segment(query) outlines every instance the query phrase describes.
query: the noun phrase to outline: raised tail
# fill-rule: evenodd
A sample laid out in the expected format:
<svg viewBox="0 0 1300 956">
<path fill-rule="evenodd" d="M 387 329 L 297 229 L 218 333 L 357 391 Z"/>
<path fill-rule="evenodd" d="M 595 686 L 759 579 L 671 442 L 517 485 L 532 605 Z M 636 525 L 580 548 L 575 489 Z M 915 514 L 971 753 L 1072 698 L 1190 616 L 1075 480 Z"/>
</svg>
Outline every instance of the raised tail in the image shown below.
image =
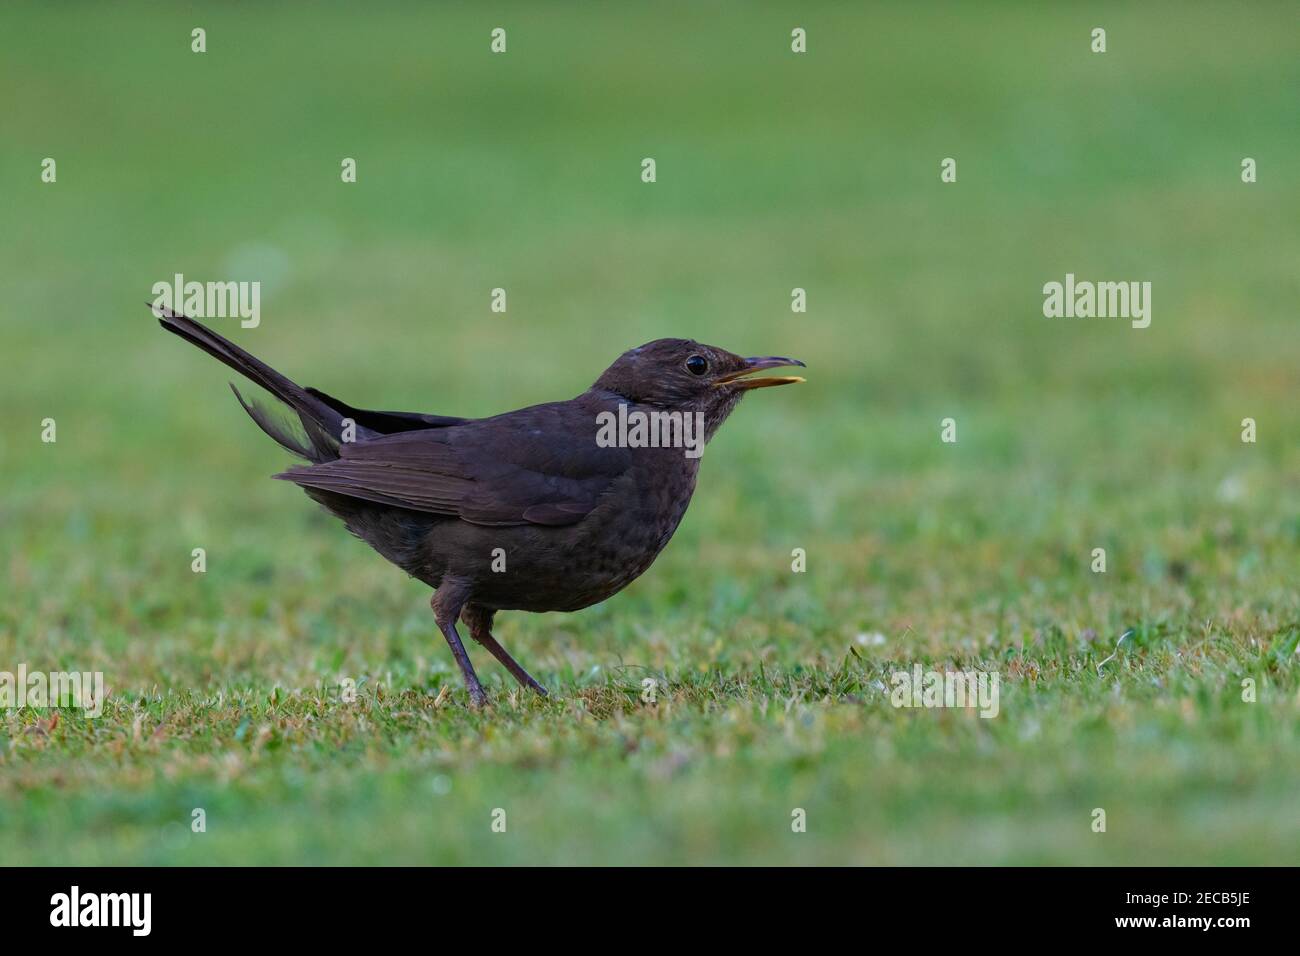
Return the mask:
<svg viewBox="0 0 1300 956">
<path fill-rule="evenodd" d="M 288 428 L 267 409 L 245 398 L 232 383 L 232 388 L 241 405 L 265 433 L 290 452 L 315 462 L 337 459 L 343 424 L 343 415 L 320 399 L 219 334 L 192 319 L 148 303 L 164 328 L 192 343 L 272 394 L 298 415 L 305 432 L 305 439 Z"/>
</svg>

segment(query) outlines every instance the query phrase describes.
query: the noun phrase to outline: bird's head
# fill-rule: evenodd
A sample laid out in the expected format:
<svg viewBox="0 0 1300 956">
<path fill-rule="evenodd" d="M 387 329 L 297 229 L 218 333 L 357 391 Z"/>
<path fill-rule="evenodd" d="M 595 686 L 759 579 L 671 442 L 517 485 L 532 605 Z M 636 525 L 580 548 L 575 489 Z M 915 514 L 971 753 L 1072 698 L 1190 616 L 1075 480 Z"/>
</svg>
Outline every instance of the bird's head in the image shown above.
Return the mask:
<svg viewBox="0 0 1300 956">
<path fill-rule="evenodd" d="M 600 377 L 593 387 L 616 393 L 634 403 L 685 412 L 701 412 L 704 416 L 706 438 L 710 438 L 745 393 L 754 389 L 803 382 L 803 378 L 796 376 L 753 376 L 755 372 L 791 366 L 804 366 L 803 362 L 790 358 L 771 356 L 745 358 L 720 348 L 685 339 L 666 338 L 656 340 L 625 352 Z"/>
</svg>

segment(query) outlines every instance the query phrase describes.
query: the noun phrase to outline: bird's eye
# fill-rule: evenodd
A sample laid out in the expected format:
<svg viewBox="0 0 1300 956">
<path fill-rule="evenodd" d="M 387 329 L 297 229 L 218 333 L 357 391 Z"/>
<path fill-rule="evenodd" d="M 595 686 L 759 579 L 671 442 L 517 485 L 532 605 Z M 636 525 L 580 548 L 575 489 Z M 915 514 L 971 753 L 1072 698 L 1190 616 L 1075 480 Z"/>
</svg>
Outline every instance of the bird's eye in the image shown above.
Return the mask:
<svg viewBox="0 0 1300 956">
<path fill-rule="evenodd" d="M 706 359 L 698 355 L 692 355 L 686 360 L 685 365 L 688 371 L 697 376 L 702 375 L 708 370 L 708 363 Z"/>
</svg>

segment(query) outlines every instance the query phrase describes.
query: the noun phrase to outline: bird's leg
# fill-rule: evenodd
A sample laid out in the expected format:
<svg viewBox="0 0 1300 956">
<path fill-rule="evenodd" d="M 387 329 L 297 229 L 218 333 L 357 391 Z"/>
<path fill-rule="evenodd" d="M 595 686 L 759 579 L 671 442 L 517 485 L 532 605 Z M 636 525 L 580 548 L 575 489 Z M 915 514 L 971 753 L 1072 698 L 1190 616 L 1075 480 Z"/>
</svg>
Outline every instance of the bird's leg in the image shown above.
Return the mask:
<svg viewBox="0 0 1300 956">
<path fill-rule="evenodd" d="M 466 604 L 461 613 L 461 619 L 469 626 L 471 637 L 484 647 L 505 666 L 520 684 L 530 688 L 543 696 L 548 696 L 547 690 L 528 673 L 495 639 L 490 632 L 494 611 L 471 604 Z"/>
<path fill-rule="evenodd" d="M 430 601 L 437 623 L 449 645 L 462 674 L 473 705 L 479 708 L 487 703 L 487 697 L 474 670 L 455 627 L 457 617 L 466 599 L 463 587 L 458 586 L 456 582 L 444 579 Z"/>
</svg>

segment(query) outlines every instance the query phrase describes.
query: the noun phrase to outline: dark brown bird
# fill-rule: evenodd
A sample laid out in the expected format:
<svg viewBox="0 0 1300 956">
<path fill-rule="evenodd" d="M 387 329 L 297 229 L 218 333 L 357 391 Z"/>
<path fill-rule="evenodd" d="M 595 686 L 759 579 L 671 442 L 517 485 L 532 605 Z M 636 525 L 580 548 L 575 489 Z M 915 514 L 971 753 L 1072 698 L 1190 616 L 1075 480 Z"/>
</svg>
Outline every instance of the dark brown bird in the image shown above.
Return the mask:
<svg viewBox="0 0 1300 956">
<path fill-rule="evenodd" d="M 358 409 L 313 388 L 300 387 L 231 342 L 192 319 L 157 308 L 161 326 L 198 346 L 275 396 L 298 416 L 303 433 L 232 388 L 247 413 L 279 445 L 312 463 L 273 476 L 296 483 L 384 557 L 436 590 L 430 603 L 476 707 L 487 700 L 456 629 L 456 619 L 525 686 L 547 693 L 490 634 L 498 610 L 573 611 L 596 604 L 621 590 L 649 567 L 678 527 L 694 492 L 701 448 L 750 389 L 803 381 L 796 376 L 746 377 L 751 372 L 804 363 L 781 357 L 743 358 L 725 350 L 684 339 L 660 339 L 624 353 L 580 396 L 480 419 Z"/>
</svg>

